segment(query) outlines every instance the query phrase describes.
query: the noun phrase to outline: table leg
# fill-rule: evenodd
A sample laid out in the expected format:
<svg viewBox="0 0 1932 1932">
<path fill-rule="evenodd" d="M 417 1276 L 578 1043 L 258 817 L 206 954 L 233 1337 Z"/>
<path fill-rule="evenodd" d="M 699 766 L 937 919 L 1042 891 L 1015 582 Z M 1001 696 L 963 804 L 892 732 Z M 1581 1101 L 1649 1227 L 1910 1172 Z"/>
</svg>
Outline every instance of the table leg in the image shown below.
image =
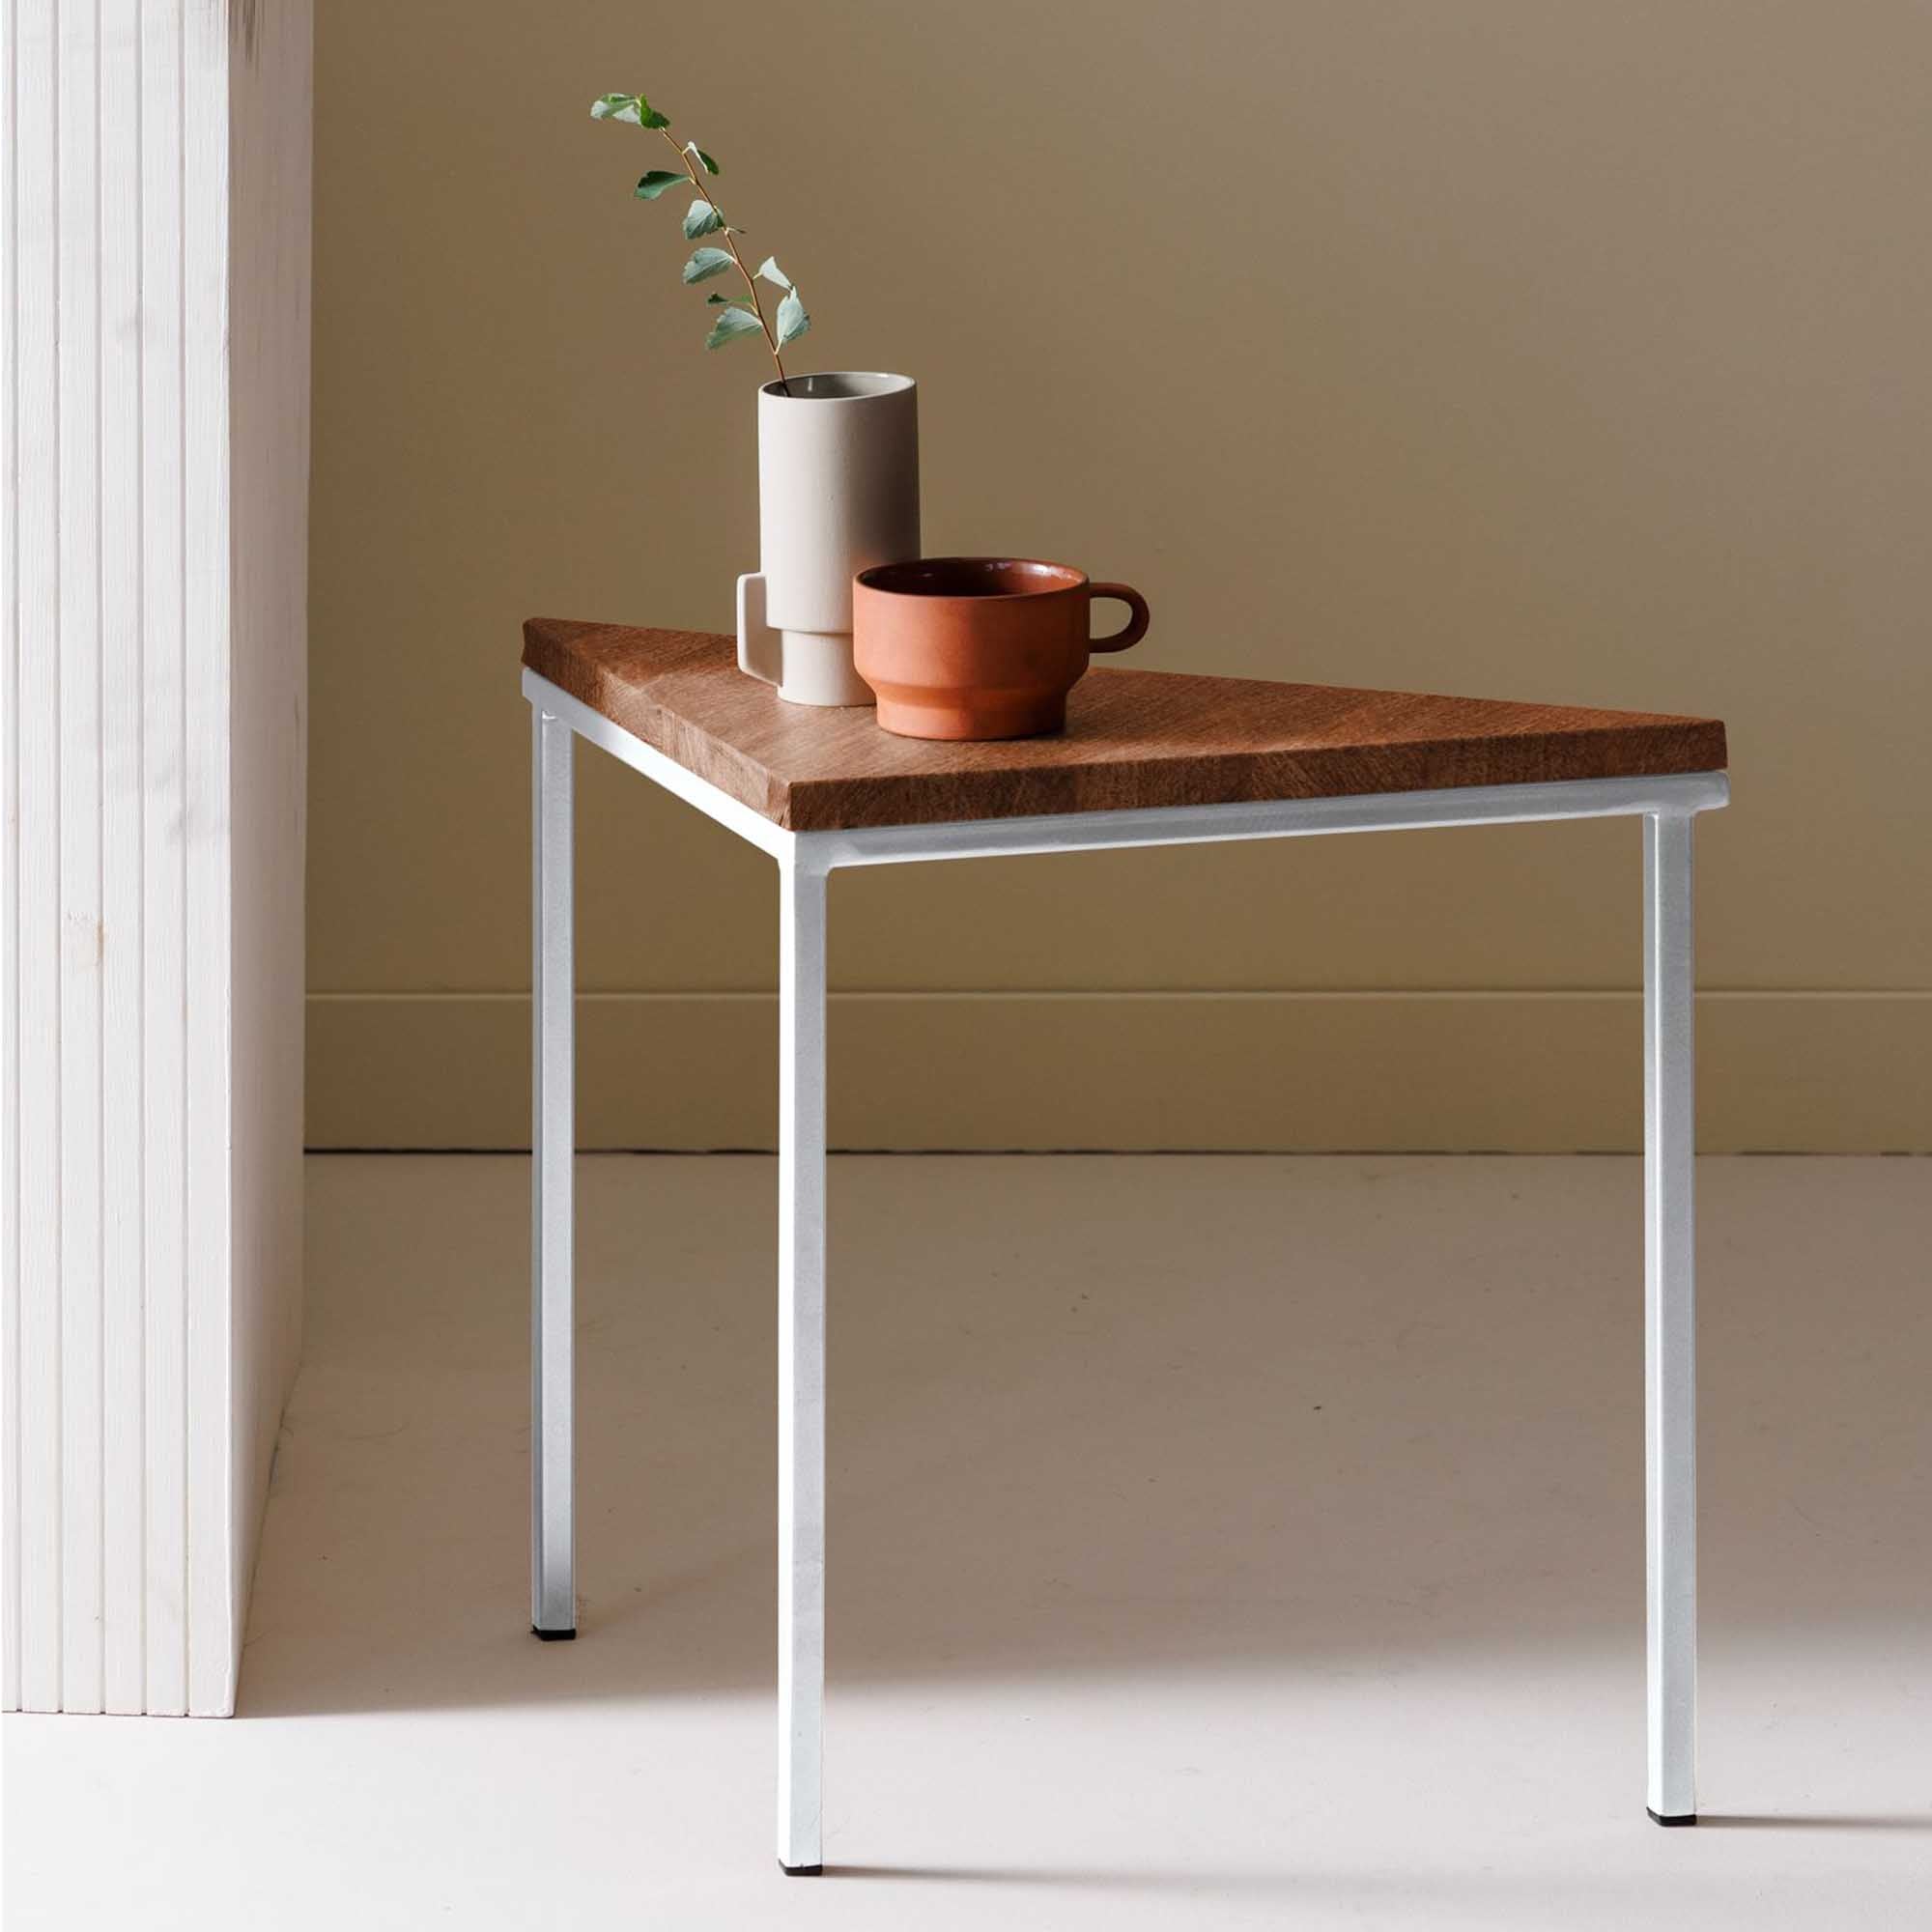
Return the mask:
<svg viewBox="0 0 1932 1932">
<path fill-rule="evenodd" d="M 1696 1532 L 1695 1467 L 1695 1324 L 1693 1247 L 1692 827 L 1690 814 L 1647 814 L 1644 819 L 1645 1251 L 1646 1473 L 1648 1729 L 1647 1809 L 1661 1825 L 1695 1824 Z"/>
<path fill-rule="evenodd" d="M 573 1450 L 574 1363 L 573 1312 L 574 1012 L 573 901 L 573 734 L 569 725 L 533 704 L 533 1083 L 532 1235 L 531 1626 L 547 1641 L 575 1637 Z"/>
<path fill-rule="evenodd" d="M 824 1606 L 825 1452 L 825 1207 L 826 874 L 793 851 L 781 859 L 781 960 L 779 1298 L 780 1302 L 779 1719 L 778 1858 L 796 1876 L 820 1872 Z"/>
</svg>

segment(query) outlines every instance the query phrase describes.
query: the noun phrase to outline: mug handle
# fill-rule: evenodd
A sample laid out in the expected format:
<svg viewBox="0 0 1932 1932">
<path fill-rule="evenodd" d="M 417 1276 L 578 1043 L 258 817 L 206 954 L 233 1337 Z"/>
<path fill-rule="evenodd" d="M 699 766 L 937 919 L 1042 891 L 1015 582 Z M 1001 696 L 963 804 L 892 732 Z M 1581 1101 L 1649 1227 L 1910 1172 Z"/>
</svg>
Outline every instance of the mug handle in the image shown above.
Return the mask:
<svg viewBox="0 0 1932 1932">
<path fill-rule="evenodd" d="M 1106 638 L 1090 639 L 1090 650 L 1096 653 L 1123 651 L 1142 639 L 1149 629 L 1150 615 L 1148 604 L 1138 591 L 1123 583 L 1097 582 L 1090 584 L 1090 599 L 1109 598 L 1123 602 L 1129 607 L 1130 616 L 1127 625 L 1121 631 Z"/>
<path fill-rule="evenodd" d="M 782 684 L 782 638 L 766 621 L 766 579 L 762 573 L 741 574 L 737 580 L 737 664 L 741 670 L 775 686 Z"/>
</svg>

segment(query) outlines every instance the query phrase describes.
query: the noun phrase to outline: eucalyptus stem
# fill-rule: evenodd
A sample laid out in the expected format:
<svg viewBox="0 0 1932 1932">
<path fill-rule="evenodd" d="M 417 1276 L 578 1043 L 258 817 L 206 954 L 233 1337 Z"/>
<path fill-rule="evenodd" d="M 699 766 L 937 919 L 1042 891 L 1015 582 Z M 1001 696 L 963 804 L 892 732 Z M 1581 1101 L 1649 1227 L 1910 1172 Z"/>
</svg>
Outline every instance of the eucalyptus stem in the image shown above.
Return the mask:
<svg viewBox="0 0 1932 1932">
<path fill-rule="evenodd" d="M 747 293 L 743 298 L 711 293 L 705 302 L 717 314 L 703 344 L 708 351 L 760 333 L 773 359 L 781 392 L 791 394 L 781 350 L 809 331 L 810 319 L 795 283 L 769 254 L 753 271 L 744 261 L 733 230 L 705 178 L 722 172 L 716 159 L 691 140 L 680 143 L 670 131 L 670 119 L 639 94 L 607 94 L 592 103 L 591 116 L 660 132 L 678 157 L 677 169 L 647 169 L 636 186 L 637 199 L 654 202 L 670 191 L 690 187 L 695 197 L 681 224 L 687 242 L 722 234 L 723 244 L 696 247 L 682 267 L 681 280 L 690 287 L 736 270 Z M 782 291 L 769 319 L 756 285 L 761 278 Z"/>
<path fill-rule="evenodd" d="M 775 363 L 781 387 L 789 394 L 788 383 L 777 338 L 766 319 L 754 278 L 742 260 L 735 239 L 735 234 L 715 196 L 715 192 L 697 174 L 687 147 L 677 142 L 667 127 L 657 130 L 677 155 L 680 164 L 697 195 L 711 206 L 719 215 L 725 245 L 750 295 L 757 321 Z"/>
</svg>

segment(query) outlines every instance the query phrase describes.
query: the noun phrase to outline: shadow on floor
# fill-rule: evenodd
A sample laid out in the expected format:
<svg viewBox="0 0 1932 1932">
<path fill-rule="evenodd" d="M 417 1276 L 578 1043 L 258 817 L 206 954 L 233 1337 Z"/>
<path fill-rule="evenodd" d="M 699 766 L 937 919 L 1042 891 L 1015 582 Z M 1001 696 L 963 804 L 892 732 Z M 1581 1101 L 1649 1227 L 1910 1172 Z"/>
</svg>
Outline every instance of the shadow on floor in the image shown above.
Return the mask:
<svg viewBox="0 0 1932 1932">
<path fill-rule="evenodd" d="M 1932 1812 L 1913 1814 L 1777 1815 L 1700 1815 L 1697 1829 L 1735 1830 L 1769 1832 L 1871 1833 L 1932 1833 Z"/>
<path fill-rule="evenodd" d="M 1263 1665 L 1337 1678 L 1456 1647 L 1522 1654 L 1589 1644 L 1641 1659 L 1640 1177 L 1623 1160 L 879 1159 L 834 1163 L 828 1672 L 834 1683 L 962 1682 L 1034 1672 L 1229 1671 Z M 527 1634 L 526 1163 L 512 1158 L 312 1162 L 309 1325 L 267 1520 L 241 1692 L 244 1716 L 769 1691 L 775 1677 L 772 1162 L 754 1158 L 587 1160 L 581 1164 L 579 1302 L 580 1642 L 540 1645 Z M 1928 1561 L 1909 1472 L 1924 1467 L 1926 1423 L 1912 1363 L 1925 1359 L 1927 1303 L 1897 1258 L 1899 1207 L 1874 1203 L 1893 1246 L 1807 1212 L 1800 1163 L 1705 1163 L 1704 1566 L 1706 1633 L 1799 1620 L 1880 1618 L 1922 1598 Z M 1746 1829 L 1910 1829 L 1908 1821 L 1709 1820 Z M 1858 1286 L 1860 1324 L 1814 1288 L 1821 1277 Z"/>
</svg>

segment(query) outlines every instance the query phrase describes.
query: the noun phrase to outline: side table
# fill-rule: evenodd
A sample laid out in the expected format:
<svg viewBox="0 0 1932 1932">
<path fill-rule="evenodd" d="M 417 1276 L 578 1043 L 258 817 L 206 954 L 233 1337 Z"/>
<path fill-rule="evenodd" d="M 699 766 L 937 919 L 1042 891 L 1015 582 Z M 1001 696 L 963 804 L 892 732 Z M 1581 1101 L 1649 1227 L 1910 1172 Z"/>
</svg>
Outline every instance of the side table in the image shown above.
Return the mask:
<svg viewBox="0 0 1932 1932">
<path fill-rule="evenodd" d="M 573 738 L 594 744 L 777 859 L 781 911 L 779 1686 L 778 1858 L 790 1874 L 820 1871 L 824 1610 L 827 878 L 838 867 L 991 856 L 1626 815 L 1643 820 L 1648 1812 L 1661 1825 L 1694 1825 L 1695 1527 L 1692 1037 L 1692 834 L 1694 815 L 1728 802 L 1724 726 L 1711 720 L 1109 668 L 1093 669 L 1073 693 L 1065 733 L 1017 742 L 947 745 L 898 739 L 877 729 L 869 711 L 801 709 L 739 674 L 728 637 L 539 618 L 525 625 L 524 691 L 532 708 L 534 949 L 532 1629 L 546 1639 L 575 1636 L 573 1466 Z"/>
</svg>

